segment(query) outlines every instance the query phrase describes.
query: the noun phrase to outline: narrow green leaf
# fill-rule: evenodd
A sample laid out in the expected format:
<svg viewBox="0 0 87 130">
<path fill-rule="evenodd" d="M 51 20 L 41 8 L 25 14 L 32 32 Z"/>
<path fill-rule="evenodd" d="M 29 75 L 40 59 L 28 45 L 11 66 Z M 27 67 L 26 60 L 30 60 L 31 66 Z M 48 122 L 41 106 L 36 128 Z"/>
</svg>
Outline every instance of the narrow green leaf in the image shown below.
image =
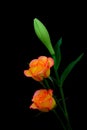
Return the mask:
<svg viewBox="0 0 87 130">
<path fill-rule="evenodd" d="M 67 66 L 62 74 L 60 80 L 62 86 L 63 84 L 63 83 L 68 75 L 74 67 L 81 59 L 84 54 L 83 52 L 77 59 L 73 61 Z"/>
<path fill-rule="evenodd" d="M 56 44 L 54 48 L 56 58 L 55 61 L 55 69 L 58 70 L 61 60 L 61 52 L 60 47 L 62 43 L 62 38 L 60 38 Z"/>
</svg>

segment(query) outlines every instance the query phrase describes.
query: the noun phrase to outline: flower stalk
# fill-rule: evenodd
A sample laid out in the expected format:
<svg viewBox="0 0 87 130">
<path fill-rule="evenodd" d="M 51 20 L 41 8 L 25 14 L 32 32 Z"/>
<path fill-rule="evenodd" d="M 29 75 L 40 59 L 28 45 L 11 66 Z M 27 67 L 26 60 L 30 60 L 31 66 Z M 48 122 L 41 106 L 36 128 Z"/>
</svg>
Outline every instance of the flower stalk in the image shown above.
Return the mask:
<svg viewBox="0 0 87 130">
<path fill-rule="evenodd" d="M 34 21 L 34 29 L 37 36 L 40 40 L 45 46 L 48 50 L 52 57 L 43 56 L 39 56 L 37 59 L 33 59 L 29 64 L 29 68 L 26 70 L 24 70 L 24 74 L 26 77 L 30 77 L 32 78 L 41 84 L 44 88 L 44 89 L 37 90 L 34 94 L 32 100 L 33 103 L 28 107 L 31 109 L 37 109 L 42 112 L 48 112 L 52 110 L 56 116 L 61 125 L 63 129 L 64 130 L 72 130 L 72 128 L 70 122 L 67 108 L 65 100 L 65 97 L 63 89 L 63 84 L 66 78 L 74 67 L 81 59 L 83 57 L 84 53 L 80 54 L 80 56 L 79 56 L 67 66 L 61 75 L 59 75 L 59 70 L 61 59 L 61 52 L 60 47 L 62 44 L 62 38 L 59 39 L 55 46 L 56 47 L 53 47 L 51 41 L 49 33 L 46 27 L 45 26 L 39 19 L 35 18 Z M 62 105 L 60 103 L 57 96 L 53 94 L 53 89 L 55 92 L 58 88 L 61 97 Z M 55 109 L 55 107 L 59 107 L 57 108 L 60 109 L 64 116 L 65 121 L 66 119 L 66 124 L 64 124 L 64 120 L 59 115 Z M 51 77 L 51 69 L 54 65 L 54 76 Z M 50 80 L 52 84 L 53 88 L 52 90 L 47 79 L 51 79 Z"/>
</svg>

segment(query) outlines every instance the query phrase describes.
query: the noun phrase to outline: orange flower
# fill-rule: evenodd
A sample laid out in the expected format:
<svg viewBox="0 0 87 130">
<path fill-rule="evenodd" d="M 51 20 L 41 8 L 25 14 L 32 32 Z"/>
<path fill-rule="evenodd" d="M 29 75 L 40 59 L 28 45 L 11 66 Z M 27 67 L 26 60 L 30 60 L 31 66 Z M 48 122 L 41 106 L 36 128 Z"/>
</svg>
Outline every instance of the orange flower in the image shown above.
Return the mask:
<svg viewBox="0 0 87 130">
<path fill-rule="evenodd" d="M 53 94 L 53 90 L 49 89 L 50 90 L 43 89 L 39 89 L 41 90 L 37 90 L 34 94 L 32 100 L 33 104 L 32 102 L 32 105 L 28 108 L 37 109 L 43 112 L 48 112 L 48 111 L 53 109 L 56 105 L 56 103 L 53 97 L 52 98 Z"/>
<path fill-rule="evenodd" d="M 50 73 L 50 69 L 54 64 L 54 60 L 50 57 L 47 58 L 46 56 L 41 56 L 37 59 L 32 60 L 29 64 L 29 69 L 28 70 L 24 70 L 24 72 L 25 76 L 30 77 L 31 77 L 37 81 L 40 81 L 44 79 L 42 78 L 46 78 L 49 77 Z"/>
</svg>

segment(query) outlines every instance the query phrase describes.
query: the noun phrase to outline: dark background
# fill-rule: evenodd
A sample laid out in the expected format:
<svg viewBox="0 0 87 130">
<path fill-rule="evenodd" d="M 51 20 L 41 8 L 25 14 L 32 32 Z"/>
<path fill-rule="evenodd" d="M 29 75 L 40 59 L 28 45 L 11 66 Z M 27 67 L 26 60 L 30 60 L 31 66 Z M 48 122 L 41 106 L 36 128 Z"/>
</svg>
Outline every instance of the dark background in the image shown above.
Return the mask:
<svg viewBox="0 0 87 130">
<path fill-rule="evenodd" d="M 33 93 L 38 89 L 43 88 L 40 84 L 32 79 L 24 76 L 23 71 L 28 68 L 28 64 L 32 59 L 36 58 L 41 55 L 50 56 L 49 52 L 37 37 L 34 31 L 33 24 L 33 18 L 37 18 L 42 21 L 47 28 L 49 32 L 53 47 L 61 36 L 63 40 L 61 47 L 62 58 L 60 70 L 60 75 L 64 69 L 71 61 L 75 59 L 84 51 L 84 56 L 81 60 L 75 67 L 67 78 L 63 85 L 64 89 L 65 97 L 68 97 L 68 100 L 66 101 L 71 123 L 73 130 L 76 130 L 82 127 L 85 128 L 86 108 L 86 85 L 87 87 L 86 79 L 87 69 L 86 71 L 87 62 L 87 58 L 86 54 L 87 44 L 86 33 L 87 27 L 86 22 L 86 11 L 85 6 L 81 5 L 81 6 L 70 3 L 69 6 L 61 3 L 51 3 L 47 4 L 42 2 L 38 4 L 34 2 L 33 4 L 27 3 L 11 3 L 11 6 L 7 7 L 4 17 L 5 18 L 4 23 L 6 38 L 5 36 L 6 44 L 5 50 L 6 48 L 5 60 L 7 65 L 8 71 L 6 78 L 6 83 L 8 83 L 8 87 L 3 88 L 5 89 L 4 95 L 6 95 L 4 102 L 5 108 L 4 112 L 5 112 L 4 120 L 6 120 L 8 128 L 13 128 L 34 129 L 46 129 L 51 128 L 56 130 L 60 127 L 55 117 L 52 112 L 42 114 L 38 117 L 34 117 L 39 111 L 30 110 L 29 107 L 30 106 Z"/>
</svg>

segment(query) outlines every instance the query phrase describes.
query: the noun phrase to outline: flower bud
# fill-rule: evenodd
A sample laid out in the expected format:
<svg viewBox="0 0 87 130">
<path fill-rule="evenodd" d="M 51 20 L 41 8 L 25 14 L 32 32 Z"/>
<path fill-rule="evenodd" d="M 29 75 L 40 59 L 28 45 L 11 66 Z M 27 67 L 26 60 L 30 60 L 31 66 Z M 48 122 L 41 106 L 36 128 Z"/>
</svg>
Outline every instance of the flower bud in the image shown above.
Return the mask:
<svg viewBox="0 0 87 130">
<path fill-rule="evenodd" d="M 41 21 L 36 18 L 34 20 L 34 29 L 37 36 L 39 38 L 49 51 L 51 55 L 54 55 L 55 53 L 51 43 L 50 37 L 48 32 L 46 28 Z"/>
<path fill-rule="evenodd" d="M 56 107 L 56 102 L 54 98 L 53 97 L 53 90 L 49 89 L 50 90 L 43 89 L 39 89 L 41 90 L 37 90 L 34 94 L 32 100 L 33 103 L 29 106 L 29 108 L 34 109 L 36 109 L 43 112 L 48 112 Z"/>
</svg>

